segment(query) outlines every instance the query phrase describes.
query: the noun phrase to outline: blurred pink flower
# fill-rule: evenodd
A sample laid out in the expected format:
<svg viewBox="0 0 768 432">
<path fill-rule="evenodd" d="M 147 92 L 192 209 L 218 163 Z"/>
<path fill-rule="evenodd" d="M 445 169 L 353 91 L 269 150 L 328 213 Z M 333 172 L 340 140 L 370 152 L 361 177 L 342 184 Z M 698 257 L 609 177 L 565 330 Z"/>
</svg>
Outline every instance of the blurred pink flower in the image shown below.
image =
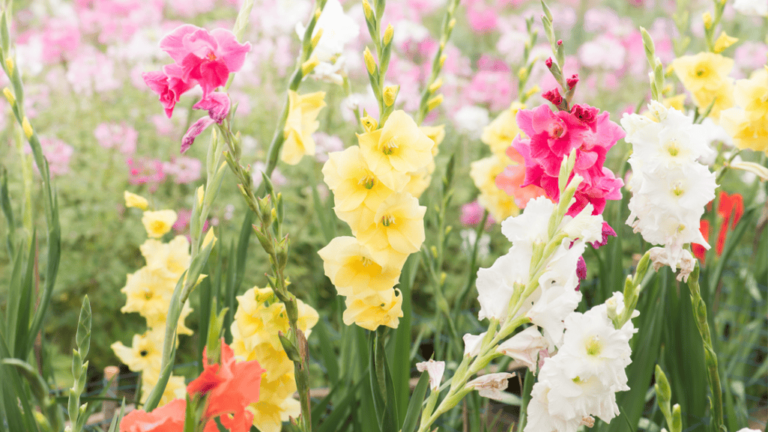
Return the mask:
<svg viewBox="0 0 768 432">
<path fill-rule="evenodd" d="M 80 47 L 81 37 L 79 28 L 76 24 L 64 19 L 53 18 L 46 21 L 42 36 L 42 60 L 47 63 L 57 63 L 74 55 Z"/>
<path fill-rule="evenodd" d="M 476 33 L 488 33 L 493 31 L 498 27 L 497 11 L 489 7 L 483 6 L 470 7 L 467 11 L 467 16 L 471 29 Z"/>
<path fill-rule="evenodd" d="M 99 33 L 98 41 L 103 44 L 119 41 L 128 41 L 140 28 L 159 24 L 163 18 L 164 0 L 75 0 L 75 8 L 83 29 L 89 33 Z"/>
<path fill-rule="evenodd" d="M 741 69 L 744 77 L 748 77 L 751 72 L 760 68 L 765 62 L 765 60 L 768 55 L 768 47 L 765 43 L 749 41 L 743 41 L 736 49 L 734 55 L 735 64 Z"/>
<path fill-rule="evenodd" d="M 498 175 L 495 180 L 496 186 L 513 198 L 515 205 L 521 209 L 525 208 L 528 202 L 532 199 L 545 194 L 544 190 L 539 187 L 532 184 L 522 187 L 525 180 L 526 170 L 525 164 L 521 162 L 516 164 L 507 166 L 503 172 Z M 517 153 L 511 146 L 507 151 L 511 150 Z"/>
<path fill-rule="evenodd" d="M 206 13 L 212 11 L 216 4 L 216 0 L 184 0 L 180 1 L 173 1 L 169 2 L 171 9 L 177 14 L 184 17 L 191 18 L 197 15 Z"/>
<path fill-rule="evenodd" d="M 44 155 L 48 161 L 50 176 L 56 176 L 66 174 L 69 172 L 69 163 L 74 151 L 73 147 L 67 144 L 63 141 L 59 139 L 51 137 L 46 137 L 40 136 L 40 144 Z"/>
<path fill-rule="evenodd" d="M 463 97 L 468 104 L 478 105 L 487 105 L 491 111 L 501 110 L 509 105 L 510 101 L 514 98 L 516 90 L 513 85 L 510 73 L 497 71 L 479 71 L 474 76 L 471 81 L 463 90 Z"/>
<path fill-rule="evenodd" d="M 174 178 L 174 182 L 178 184 L 186 184 L 191 183 L 197 180 L 201 177 L 201 171 L 202 165 L 201 161 L 196 158 L 182 156 L 180 157 L 172 158 L 171 162 L 165 162 L 163 165 L 164 172 Z"/>
<path fill-rule="evenodd" d="M 121 153 L 126 156 L 135 154 L 138 137 L 138 132 L 131 126 L 124 122 L 119 123 L 100 123 L 94 131 L 94 135 L 98 141 L 99 145 L 106 149 L 116 148 Z"/>
<path fill-rule="evenodd" d="M 155 159 L 141 158 L 137 159 L 131 158 L 127 158 L 126 163 L 129 169 L 129 183 L 135 185 L 141 185 L 145 184 L 149 186 L 150 191 L 154 191 L 164 181 L 166 176 L 163 167 L 162 161 Z"/>
<path fill-rule="evenodd" d="M 475 201 L 462 205 L 461 209 L 460 222 L 465 226 L 477 226 L 481 222 L 484 211 L 483 207 L 475 199 Z M 486 221 L 486 228 L 496 223 L 490 213 Z"/>
<path fill-rule="evenodd" d="M 105 92 L 117 89 L 121 86 L 121 82 L 116 78 L 114 62 L 106 55 L 102 53 L 92 46 L 85 46 L 78 53 L 67 65 L 67 72 L 66 76 L 74 91 L 79 94 L 90 95 L 94 92 L 99 93 Z"/>
<path fill-rule="evenodd" d="M 191 219 L 192 211 L 189 209 L 177 209 L 177 220 L 173 225 L 173 229 L 178 233 L 184 233 L 189 225 Z"/>
<path fill-rule="evenodd" d="M 151 117 L 151 122 L 154 124 L 156 131 L 159 135 L 166 136 L 173 134 L 175 127 L 174 122 L 165 116 L 161 115 L 155 115 Z"/>
</svg>

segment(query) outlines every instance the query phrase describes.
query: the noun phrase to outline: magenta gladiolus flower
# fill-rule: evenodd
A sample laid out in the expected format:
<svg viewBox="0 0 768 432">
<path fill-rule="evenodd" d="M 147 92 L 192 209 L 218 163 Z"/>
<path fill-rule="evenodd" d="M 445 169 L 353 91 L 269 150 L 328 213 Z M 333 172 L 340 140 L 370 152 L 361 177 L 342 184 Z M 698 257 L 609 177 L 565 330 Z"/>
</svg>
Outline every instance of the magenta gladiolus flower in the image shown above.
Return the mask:
<svg viewBox="0 0 768 432">
<path fill-rule="evenodd" d="M 224 29 L 216 29 L 210 32 L 192 25 L 182 25 L 160 40 L 160 47 L 173 58 L 177 66 L 181 67 L 179 78 L 186 82 L 194 81 L 202 87 L 205 99 L 215 88 L 225 85 L 230 73 L 237 72 L 242 68 L 246 55 L 251 49 L 250 43 L 240 44 L 232 32 Z M 164 72 L 170 76 L 177 73 L 176 68 L 170 73 L 165 67 Z"/>
<path fill-rule="evenodd" d="M 570 112 L 564 111 L 553 113 L 548 106 L 543 105 L 533 110 L 521 110 L 517 116 L 517 123 L 528 138 L 516 137 L 512 145 L 525 159 L 525 179 L 521 186 L 535 185 L 541 188 L 550 199 L 559 201 L 558 176 L 562 159 L 576 149 L 576 158 L 574 172 L 584 178 L 575 195 L 575 202 L 568 210 L 569 215 L 576 215 L 588 204 L 593 204 L 593 214 L 602 214 L 607 200 L 617 200 L 621 198 L 622 180 L 616 178 L 611 171 L 603 166 L 608 150 L 626 134 L 618 125 L 611 121 L 607 112 L 599 113 L 598 109 L 585 105 L 575 105 Z"/>
<path fill-rule="evenodd" d="M 165 110 L 166 115 L 169 119 L 171 117 L 176 104 L 179 100 L 181 95 L 193 87 L 194 83 L 184 81 L 180 79 L 166 75 L 165 70 L 169 70 L 173 71 L 177 69 L 178 65 L 169 65 L 164 68 L 164 71 L 155 71 L 142 74 L 145 82 L 153 92 L 157 93 L 160 97 L 159 99 Z"/>
</svg>

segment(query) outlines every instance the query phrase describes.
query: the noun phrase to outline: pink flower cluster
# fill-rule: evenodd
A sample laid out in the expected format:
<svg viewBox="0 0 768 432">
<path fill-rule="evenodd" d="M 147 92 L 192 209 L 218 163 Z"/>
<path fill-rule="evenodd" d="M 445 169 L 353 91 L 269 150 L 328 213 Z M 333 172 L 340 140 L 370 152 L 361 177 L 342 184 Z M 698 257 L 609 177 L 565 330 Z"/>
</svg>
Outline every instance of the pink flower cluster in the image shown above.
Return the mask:
<svg viewBox="0 0 768 432">
<path fill-rule="evenodd" d="M 176 104 L 182 94 L 199 85 L 203 92 L 203 97 L 193 108 L 208 111 L 209 115 L 193 124 L 183 138 L 181 152 L 183 153 L 189 148 L 200 133 L 214 122 L 221 123 L 229 113 L 230 103 L 229 97 L 223 93 L 215 93 L 214 90 L 225 85 L 231 73 L 239 71 L 243 66 L 246 55 L 251 49 L 250 43 L 240 44 L 232 32 L 224 29 L 216 29 L 210 32 L 192 25 L 182 25 L 163 38 L 160 43 L 161 49 L 171 56 L 175 63 L 164 66 L 161 71 L 145 72 L 143 76 L 145 82 L 153 92 L 157 93 L 167 116 L 171 117 Z"/>
<path fill-rule="evenodd" d="M 100 146 L 106 149 L 116 149 L 125 156 L 132 156 L 136 151 L 138 136 L 138 132 L 131 126 L 124 122 L 119 123 L 100 123 L 94 131 L 94 135 L 98 141 Z"/>
<path fill-rule="evenodd" d="M 50 137 L 40 137 L 40 143 L 42 151 L 49 164 L 49 171 L 52 177 L 69 173 L 69 164 L 74 151 L 73 147 L 59 139 Z"/>
<path fill-rule="evenodd" d="M 574 105 L 570 112 L 566 111 L 553 112 L 546 104 L 532 110 L 521 110 L 517 115 L 517 124 L 528 138 L 516 137 L 512 145 L 525 161 L 525 177 L 522 187 L 533 185 L 540 187 L 551 200 L 559 201 L 558 176 L 562 160 L 575 149 L 576 153 L 574 173 L 584 178 L 575 195 L 576 202 L 567 210 L 569 215 L 576 215 L 590 203 L 593 207 L 593 214 L 602 214 L 607 200 L 617 200 L 621 198 L 622 180 L 616 178 L 610 170 L 603 166 L 608 150 L 626 135 L 622 128 L 610 120 L 608 112 L 599 113 L 599 109 L 586 105 Z"/>
</svg>

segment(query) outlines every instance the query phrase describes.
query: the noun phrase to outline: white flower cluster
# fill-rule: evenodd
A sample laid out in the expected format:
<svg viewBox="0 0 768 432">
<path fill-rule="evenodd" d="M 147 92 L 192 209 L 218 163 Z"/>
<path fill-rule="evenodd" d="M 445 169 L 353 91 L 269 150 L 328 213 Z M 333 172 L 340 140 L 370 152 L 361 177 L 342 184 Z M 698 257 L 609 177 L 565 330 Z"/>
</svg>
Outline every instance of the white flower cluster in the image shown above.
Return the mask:
<svg viewBox="0 0 768 432">
<path fill-rule="evenodd" d="M 318 32 L 322 32 L 318 43 L 313 52 L 320 63 L 313 70 L 312 77 L 319 80 L 341 85 L 346 74 L 346 60 L 344 56 L 345 46 L 359 37 L 359 26 L 353 18 L 345 13 L 339 0 L 328 0 L 313 30 L 313 37 L 317 36 Z M 300 21 L 295 27 L 299 38 L 303 37 L 306 29 Z"/>
<path fill-rule="evenodd" d="M 533 387 L 532 398 L 528 407 L 528 421 L 524 432 L 576 432 L 580 425 L 593 426 L 595 416 L 608 423 L 620 413 L 616 401 L 616 392 L 629 390 L 625 369 L 631 362 L 629 340 L 636 331 L 630 319 L 619 330 L 614 327 L 614 319 L 623 313 L 624 303 L 623 295 L 617 291 L 605 304 L 597 306 L 585 313 L 574 312 L 566 317 L 563 341 L 556 355 L 545 359 L 538 376 L 538 381 Z"/>
<path fill-rule="evenodd" d="M 663 246 L 651 249 L 651 258 L 656 269 L 667 264 L 674 270 L 681 268 L 678 279 L 684 280 L 693 269 L 695 262 L 691 253 L 683 248 L 684 244 L 697 243 L 708 249 L 709 245 L 699 231 L 700 221 L 705 209 L 705 205 L 715 198 L 716 176 L 697 160 L 713 151 L 707 144 L 703 126 L 693 124 L 692 118 L 672 108 L 668 108 L 653 100 L 649 106 L 653 119 L 635 114 L 624 116 L 621 123 L 627 134 L 625 140 L 633 145 L 633 153 L 629 160 L 634 174 L 629 184 L 632 195 L 629 206 L 631 213 L 627 222 L 650 243 Z"/>
<path fill-rule="evenodd" d="M 582 425 L 594 425 L 594 415 L 608 422 L 619 414 L 615 393 L 628 390 L 625 368 L 631 363 L 629 342 L 635 330 L 630 320 L 617 330 L 614 323 L 624 313 L 624 299 L 622 293 L 616 293 L 607 302 L 583 314 L 575 311 L 583 295 L 578 290 L 577 264 L 587 244 L 602 238 L 602 215 L 592 215 L 591 204 L 575 217 L 565 216 L 557 230 L 562 240 L 553 253 L 547 253 L 542 264 L 537 289 L 526 299 L 514 317 L 508 318 L 510 304 L 516 291 L 520 292 L 529 283 L 532 259 L 536 255 L 541 256 L 544 244 L 549 238 L 548 228 L 550 217 L 557 206 L 542 196 L 530 201 L 522 215 L 504 220 L 501 231 L 513 244 L 508 254 L 501 257 L 489 269 L 479 269 L 477 284 L 481 309 L 478 317 L 502 320 L 525 316 L 534 324 L 499 345 L 497 351 L 523 363 L 533 372 L 539 371 L 538 381 L 533 389 L 525 432 L 574 432 Z M 465 355 L 478 355 L 483 335 L 465 335 Z"/>
<path fill-rule="evenodd" d="M 574 311 L 583 296 L 577 289 L 579 282 L 576 270 L 580 258 L 587 244 L 602 239 L 602 215 L 592 216 L 592 206 L 588 205 L 577 217 L 564 216 L 559 229 L 566 234 L 561 243 L 543 265 L 544 271 L 538 280 L 539 286 L 527 299 L 515 316 L 524 315 L 544 331 L 545 347 L 551 350 L 561 344 L 563 331 L 563 321 L 567 315 Z M 507 316 L 510 302 L 516 289 L 521 291 L 529 281 L 534 249 L 542 249 L 548 236 L 548 222 L 557 205 L 543 196 L 530 200 L 523 215 L 509 218 L 502 223 L 502 232 L 513 244 L 508 253 L 498 258 L 492 267 L 478 270 L 477 286 L 481 308 L 478 318 L 504 320 Z"/>
</svg>

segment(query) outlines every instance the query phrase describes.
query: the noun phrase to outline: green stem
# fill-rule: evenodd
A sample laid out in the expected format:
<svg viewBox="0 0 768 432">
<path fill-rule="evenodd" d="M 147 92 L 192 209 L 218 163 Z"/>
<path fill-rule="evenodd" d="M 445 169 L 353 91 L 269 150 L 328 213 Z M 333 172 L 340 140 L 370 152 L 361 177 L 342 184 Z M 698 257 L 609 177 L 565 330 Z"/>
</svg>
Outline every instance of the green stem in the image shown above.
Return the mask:
<svg viewBox="0 0 768 432">
<path fill-rule="evenodd" d="M 691 300 L 696 326 L 701 336 L 705 355 L 705 365 L 708 375 L 708 381 L 712 398 L 710 402 L 714 425 L 717 431 L 725 431 L 723 416 L 723 410 L 722 391 L 718 368 L 717 357 L 713 347 L 711 334 L 707 318 L 707 307 L 701 296 L 699 282 L 700 267 L 697 261 L 694 271 L 690 275 L 688 281 L 688 286 L 691 293 Z"/>
<path fill-rule="evenodd" d="M 517 432 L 523 432 L 526 424 L 527 418 L 527 408 L 531 398 L 531 394 L 534 383 L 536 379 L 534 374 L 527 368 L 526 373 L 524 380 L 524 386 L 522 390 L 522 399 L 518 427 Z"/>
</svg>

